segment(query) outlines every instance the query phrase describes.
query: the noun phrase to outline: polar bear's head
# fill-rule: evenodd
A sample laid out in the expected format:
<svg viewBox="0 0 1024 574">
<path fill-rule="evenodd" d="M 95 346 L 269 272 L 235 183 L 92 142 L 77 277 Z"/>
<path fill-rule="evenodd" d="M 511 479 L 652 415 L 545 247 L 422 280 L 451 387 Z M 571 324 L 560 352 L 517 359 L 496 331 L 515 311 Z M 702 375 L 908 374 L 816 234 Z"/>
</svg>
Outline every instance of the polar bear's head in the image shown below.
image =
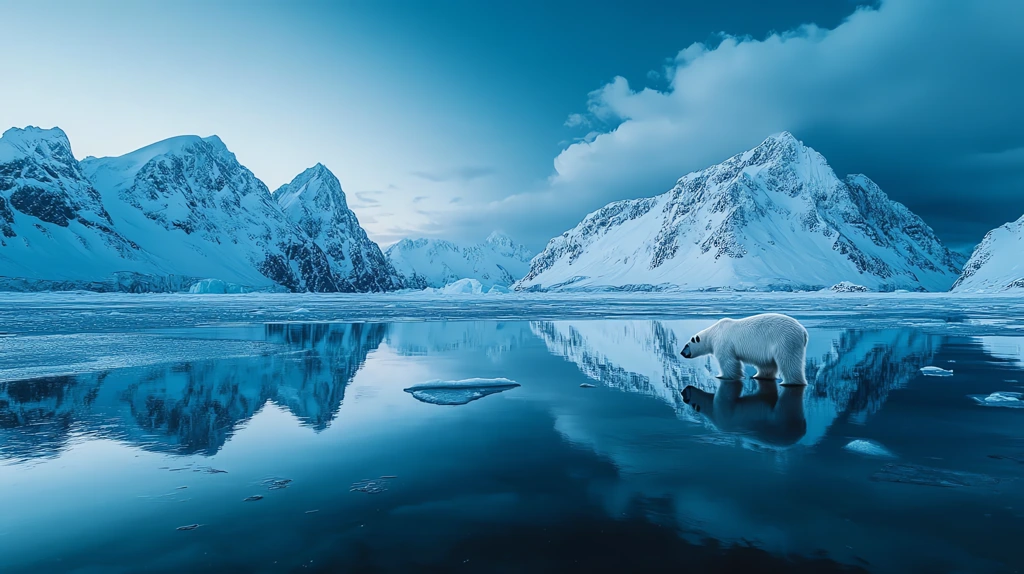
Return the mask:
<svg viewBox="0 0 1024 574">
<path fill-rule="evenodd" d="M 693 336 L 689 342 L 684 347 L 681 352 L 682 356 L 687 359 L 696 358 L 711 353 L 712 350 L 708 334 L 705 330 Z"/>
</svg>

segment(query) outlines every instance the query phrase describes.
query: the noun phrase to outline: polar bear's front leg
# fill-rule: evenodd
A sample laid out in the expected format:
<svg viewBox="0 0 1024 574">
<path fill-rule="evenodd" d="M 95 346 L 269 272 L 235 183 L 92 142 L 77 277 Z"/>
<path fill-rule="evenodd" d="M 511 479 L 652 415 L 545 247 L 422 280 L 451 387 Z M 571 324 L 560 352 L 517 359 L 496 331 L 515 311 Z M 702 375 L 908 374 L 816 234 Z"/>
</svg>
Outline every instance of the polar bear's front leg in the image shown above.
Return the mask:
<svg viewBox="0 0 1024 574">
<path fill-rule="evenodd" d="M 723 357 L 719 358 L 717 357 L 720 369 L 720 373 L 717 377 L 724 380 L 739 380 L 743 378 L 743 368 L 740 360 L 733 356 Z"/>
</svg>

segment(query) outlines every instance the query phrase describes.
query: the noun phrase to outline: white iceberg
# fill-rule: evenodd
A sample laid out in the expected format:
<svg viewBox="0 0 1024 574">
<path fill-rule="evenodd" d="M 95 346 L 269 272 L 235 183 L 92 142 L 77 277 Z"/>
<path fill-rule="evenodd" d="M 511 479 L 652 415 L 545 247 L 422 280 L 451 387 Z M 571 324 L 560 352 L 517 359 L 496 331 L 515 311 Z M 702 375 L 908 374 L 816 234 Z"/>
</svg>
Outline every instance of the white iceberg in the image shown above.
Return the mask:
<svg viewBox="0 0 1024 574">
<path fill-rule="evenodd" d="M 863 455 L 888 458 L 895 458 L 894 454 L 882 445 L 873 441 L 862 439 L 856 439 L 847 444 L 843 449 Z"/>
<path fill-rule="evenodd" d="M 1001 391 L 992 393 L 989 395 L 970 395 L 968 396 L 983 406 L 989 406 L 1015 408 L 1024 408 L 1024 393 L 1018 392 Z"/>
<path fill-rule="evenodd" d="M 521 385 L 507 378 L 472 378 L 463 380 L 447 381 L 436 380 L 416 385 L 403 390 L 422 402 L 439 405 L 462 405 L 489 395 L 505 391 Z"/>
<path fill-rule="evenodd" d="M 919 369 L 923 375 L 930 376 L 952 376 L 954 371 L 944 369 L 934 366 L 926 366 Z"/>
</svg>

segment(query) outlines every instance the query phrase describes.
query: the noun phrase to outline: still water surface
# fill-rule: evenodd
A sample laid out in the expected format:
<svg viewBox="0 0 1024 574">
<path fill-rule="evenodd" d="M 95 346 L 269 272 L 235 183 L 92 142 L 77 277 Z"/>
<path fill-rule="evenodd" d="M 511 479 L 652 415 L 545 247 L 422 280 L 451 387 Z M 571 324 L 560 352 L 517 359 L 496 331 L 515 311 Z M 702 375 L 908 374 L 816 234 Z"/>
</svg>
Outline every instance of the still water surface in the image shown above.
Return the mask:
<svg viewBox="0 0 1024 574">
<path fill-rule="evenodd" d="M 908 327 L 871 330 L 810 328 L 807 389 L 721 385 L 713 359 L 687 361 L 678 356 L 682 342 L 713 321 L 620 320 L 242 324 L 148 331 L 121 342 L 126 352 L 167 357 L 82 373 L 0 382 L 0 570 L 4 572 L 329 572 L 749 571 L 754 572 L 1016 572 L 1024 565 L 1020 544 L 1024 526 L 1024 409 L 981 405 L 968 396 L 1024 390 L 1021 337 L 942 336 Z M 426 382 L 501 378 L 520 385 L 422 394 L 404 390 Z M 698 414 L 680 392 L 689 385 L 722 397 Z M 455 406 L 420 399 L 476 393 Z M 951 377 L 924 376 L 925 365 L 954 371 Z"/>
</svg>

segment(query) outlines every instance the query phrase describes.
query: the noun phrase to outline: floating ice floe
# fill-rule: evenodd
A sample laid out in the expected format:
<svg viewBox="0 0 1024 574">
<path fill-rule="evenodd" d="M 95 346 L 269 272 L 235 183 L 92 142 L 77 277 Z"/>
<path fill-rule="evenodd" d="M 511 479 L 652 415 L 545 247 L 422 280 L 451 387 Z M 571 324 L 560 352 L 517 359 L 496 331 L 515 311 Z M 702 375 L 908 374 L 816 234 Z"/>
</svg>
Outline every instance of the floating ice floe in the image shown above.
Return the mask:
<svg viewBox="0 0 1024 574">
<path fill-rule="evenodd" d="M 923 375 L 930 376 L 952 376 L 954 371 L 944 369 L 934 366 L 926 366 L 926 367 L 919 368 Z"/>
<path fill-rule="evenodd" d="M 582 388 L 595 388 L 595 386 L 594 384 L 586 383 L 581 383 L 580 386 Z"/>
<path fill-rule="evenodd" d="M 507 378 L 496 378 L 490 379 L 478 378 L 450 381 L 431 381 L 403 389 L 408 392 L 416 399 L 426 403 L 441 405 L 462 405 L 489 395 L 505 391 L 521 385 Z"/>
<path fill-rule="evenodd" d="M 1024 408 L 1024 393 L 1018 392 L 1001 391 L 992 393 L 989 395 L 967 395 L 972 399 L 982 406 L 1004 407 L 1011 408 Z"/>
<path fill-rule="evenodd" d="M 850 442 L 843 448 L 849 451 L 864 455 L 870 456 L 890 458 L 896 458 L 893 453 L 880 444 L 873 441 L 862 439 L 858 439 Z"/>
</svg>

